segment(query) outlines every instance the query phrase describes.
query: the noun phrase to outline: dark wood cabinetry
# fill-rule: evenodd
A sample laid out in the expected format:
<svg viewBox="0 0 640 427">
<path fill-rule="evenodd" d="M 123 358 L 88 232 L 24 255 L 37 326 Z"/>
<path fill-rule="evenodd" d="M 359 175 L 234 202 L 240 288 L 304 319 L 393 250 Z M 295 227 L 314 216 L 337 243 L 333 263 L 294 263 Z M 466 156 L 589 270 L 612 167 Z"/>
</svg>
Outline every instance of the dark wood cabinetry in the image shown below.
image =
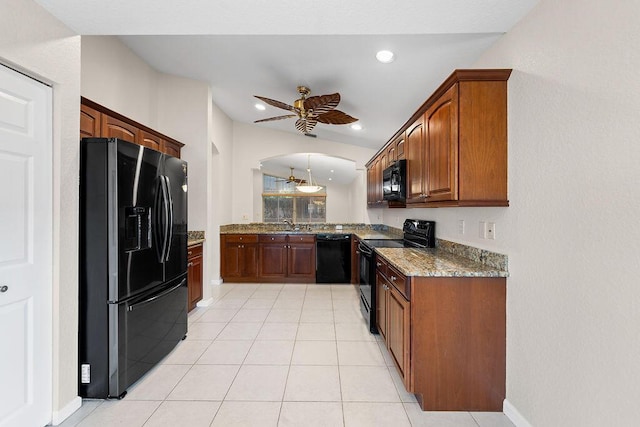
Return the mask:
<svg viewBox="0 0 640 427">
<path fill-rule="evenodd" d="M 414 207 L 466 206 L 508 206 L 507 187 L 507 83 L 511 70 L 456 70 L 427 100 L 366 166 L 370 169 L 383 156 L 388 159 L 391 152 L 398 160 L 404 156 L 407 160 L 407 203 Z M 368 203 L 369 207 L 378 205 Z M 404 147 L 400 149 L 401 140 Z"/>
<path fill-rule="evenodd" d="M 315 282 L 316 254 L 315 235 L 271 234 L 252 235 L 242 234 L 221 234 L 221 273 L 223 280 L 239 282 L 284 282 L 311 283 Z"/>
<path fill-rule="evenodd" d="M 369 207 L 379 207 L 383 205 L 382 175 L 383 169 L 384 169 L 383 162 L 386 162 L 386 156 L 378 156 L 367 169 L 367 203 Z"/>
<path fill-rule="evenodd" d="M 400 273 L 382 257 L 377 257 L 376 286 L 376 309 L 378 329 L 382 337 L 407 390 L 415 393 L 422 410 L 472 411 L 501 411 L 505 394 L 506 316 L 505 310 L 506 278 L 465 277 L 406 277 Z"/>
<path fill-rule="evenodd" d="M 80 138 L 91 137 L 119 138 L 134 143 L 180 158 L 180 152 L 184 144 L 119 114 L 85 98 L 81 98 L 80 115 Z"/>
<path fill-rule="evenodd" d="M 242 282 L 254 282 L 257 280 L 258 242 L 258 235 L 242 234 L 223 234 L 220 239 L 221 251 L 221 275 L 224 280 Z"/>
<path fill-rule="evenodd" d="M 188 258 L 188 309 L 189 311 L 195 308 L 198 301 L 202 300 L 203 294 L 203 247 L 202 243 L 197 245 L 189 246 L 187 254 Z"/>
<path fill-rule="evenodd" d="M 410 315 L 410 303 L 403 293 L 409 280 L 388 264 L 384 259 L 377 257 L 376 284 L 376 293 L 377 303 L 376 312 L 378 329 L 383 338 L 407 390 L 412 392 L 410 369 L 410 332 L 411 328 Z M 402 290 L 400 292 L 398 285 Z"/>
<path fill-rule="evenodd" d="M 258 281 L 267 282 L 288 282 L 311 283 L 315 282 L 316 249 L 315 247 L 315 235 L 297 235 L 278 234 L 274 235 L 259 235 Z"/>
</svg>

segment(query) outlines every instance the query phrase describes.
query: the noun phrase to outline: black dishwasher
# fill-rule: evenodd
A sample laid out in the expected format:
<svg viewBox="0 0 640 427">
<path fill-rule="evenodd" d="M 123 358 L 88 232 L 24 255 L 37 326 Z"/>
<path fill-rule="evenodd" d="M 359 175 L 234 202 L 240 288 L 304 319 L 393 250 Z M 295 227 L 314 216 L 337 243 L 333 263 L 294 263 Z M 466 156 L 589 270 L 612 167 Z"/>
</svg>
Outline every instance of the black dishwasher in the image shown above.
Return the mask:
<svg viewBox="0 0 640 427">
<path fill-rule="evenodd" d="M 318 234 L 316 240 L 316 283 L 350 283 L 351 269 L 351 238 L 350 234 Z"/>
</svg>

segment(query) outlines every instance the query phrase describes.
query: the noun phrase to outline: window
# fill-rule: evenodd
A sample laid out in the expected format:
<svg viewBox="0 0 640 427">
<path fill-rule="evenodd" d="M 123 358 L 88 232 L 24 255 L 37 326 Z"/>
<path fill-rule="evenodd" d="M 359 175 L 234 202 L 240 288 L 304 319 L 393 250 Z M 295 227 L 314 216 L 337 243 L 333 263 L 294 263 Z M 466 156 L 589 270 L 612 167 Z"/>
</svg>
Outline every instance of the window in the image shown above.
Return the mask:
<svg viewBox="0 0 640 427">
<path fill-rule="evenodd" d="M 263 174 L 263 222 L 281 222 L 285 219 L 289 219 L 296 223 L 321 223 L 326 222 L 326 188 L 324 187 L 319 192 L 310 194 L 297 191 L 295 182 L 287 183 L 286 179 L 269 175 Z"/>
</svg>

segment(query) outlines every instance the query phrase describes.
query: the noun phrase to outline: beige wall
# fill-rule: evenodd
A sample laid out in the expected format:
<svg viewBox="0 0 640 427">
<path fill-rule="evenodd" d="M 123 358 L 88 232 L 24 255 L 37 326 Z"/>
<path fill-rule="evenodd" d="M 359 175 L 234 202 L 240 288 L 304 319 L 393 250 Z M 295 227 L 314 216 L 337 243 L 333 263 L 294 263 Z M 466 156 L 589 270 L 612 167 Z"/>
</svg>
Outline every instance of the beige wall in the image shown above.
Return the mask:
<svg viewBox="0 0 640 427">
<path fill-rule="evenodd" d="M 64 408 L 74 404 L 77 396 L 77 307 L 78 265 L 77 261 L 78 241 L 78 147 L 80 76 L 80 38 L 31 0 L 1 0 L 0 5 L 0 61 L 52 85 L 53 89 L 53 257 L 53 406 L 54 416 Z"/>
<path fill-rule="evenodd" d="M 640 144 L 637 139 L 640 134 L 640 87 L 636 70 L 640 69 L 640 1 L 542 0 L 537 7 L 478 60 L 474 67 L 506 67 L 515 69 L 509 81 L 508 121 L 509 139 L 509 208 L 385 211 L 384 223 L 395 223 L 398 216 L 413 216 L 437 220 L 438 236 L 494 249 L 509 255 L 507 330 L 507 410 L 515 410 L 533 426 L 636 426 L 640 421 L 640 257 L 640 189 Z M 486 219 L 497 221 L 497 241 L 477 239 L 477 221 Z M 466 219 L 468 230 L 465 235 L 457 235 L 457 219 Z"/>
<path fill-rule="evenodd" d="M 302 135 L 268 129 L 259 126 L 234 122 L 233 127 L 233 159 L 232 180 L 231 184 L 233 193 L 232 201 L 232 222 L 237 223 L 260 221 L 262 217 L 259 184 L 254 184 L 254 172 L 258 170 L 260 161 L 267 158 L 296 153 L 320 153 L 344 158 L 355 161 L 356 169 L 363 169 L 365 164 L 377 150 L 324 140 L 308 138 Z M 339 204 L 348 202 L 350 189 L 346 186 L 334 186 L 335 200 L 328 194 L 327 205 L 327 221 L 332 222 L 351 222 L 362 215 L 356 214 L 354 218 L 346 209 L 339 210 Z M 366 187 L 362 180 L 354 184 L 359 186 L 359 194 L 366 193 Z M 254 192 L 246 192 L 249 188 L 254 188 Z"/>
</svg>

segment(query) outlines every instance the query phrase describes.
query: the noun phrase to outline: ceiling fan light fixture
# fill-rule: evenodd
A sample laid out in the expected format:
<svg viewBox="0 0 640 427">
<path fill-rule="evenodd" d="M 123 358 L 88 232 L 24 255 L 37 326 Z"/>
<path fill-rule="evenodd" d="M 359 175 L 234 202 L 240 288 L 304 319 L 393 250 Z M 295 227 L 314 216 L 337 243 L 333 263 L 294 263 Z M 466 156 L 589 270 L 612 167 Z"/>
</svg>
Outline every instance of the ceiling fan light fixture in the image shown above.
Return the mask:
<svg viewBox="0 0 640 427">
<path fill-rule="evenodd" d="M 395 57 L 394 53 L 388 50 L 381 50 L 376 53 L 376 58 L 379 62 L 384 63 L 390 63 L 394 61 Z"/>
<path fill-rule="evenodd" d="M 314 193 L 319 191 L 323 188 L 313 181 L 311 174 L 310 161 L 310 155 L 308 155 L 308 166 L 307 170 L 308 174 L 308 182 L 297 186 L 296 187 L 297 190 L 304 193 Z"/>
<path fill-rule="evenodd" d="M 362 126 L 360 124 L 356 123 L 350 126 L 352 130 L 356 130 L 357 131 L 362 130 Z"/>
<path fill-rule="evenodd" d="M 254 105 L 256 109 L 260 111 L 264 111 L 266 110 L 266 106 L 265 105 L 260 103 L 257 103 Z"/>
</svg>

